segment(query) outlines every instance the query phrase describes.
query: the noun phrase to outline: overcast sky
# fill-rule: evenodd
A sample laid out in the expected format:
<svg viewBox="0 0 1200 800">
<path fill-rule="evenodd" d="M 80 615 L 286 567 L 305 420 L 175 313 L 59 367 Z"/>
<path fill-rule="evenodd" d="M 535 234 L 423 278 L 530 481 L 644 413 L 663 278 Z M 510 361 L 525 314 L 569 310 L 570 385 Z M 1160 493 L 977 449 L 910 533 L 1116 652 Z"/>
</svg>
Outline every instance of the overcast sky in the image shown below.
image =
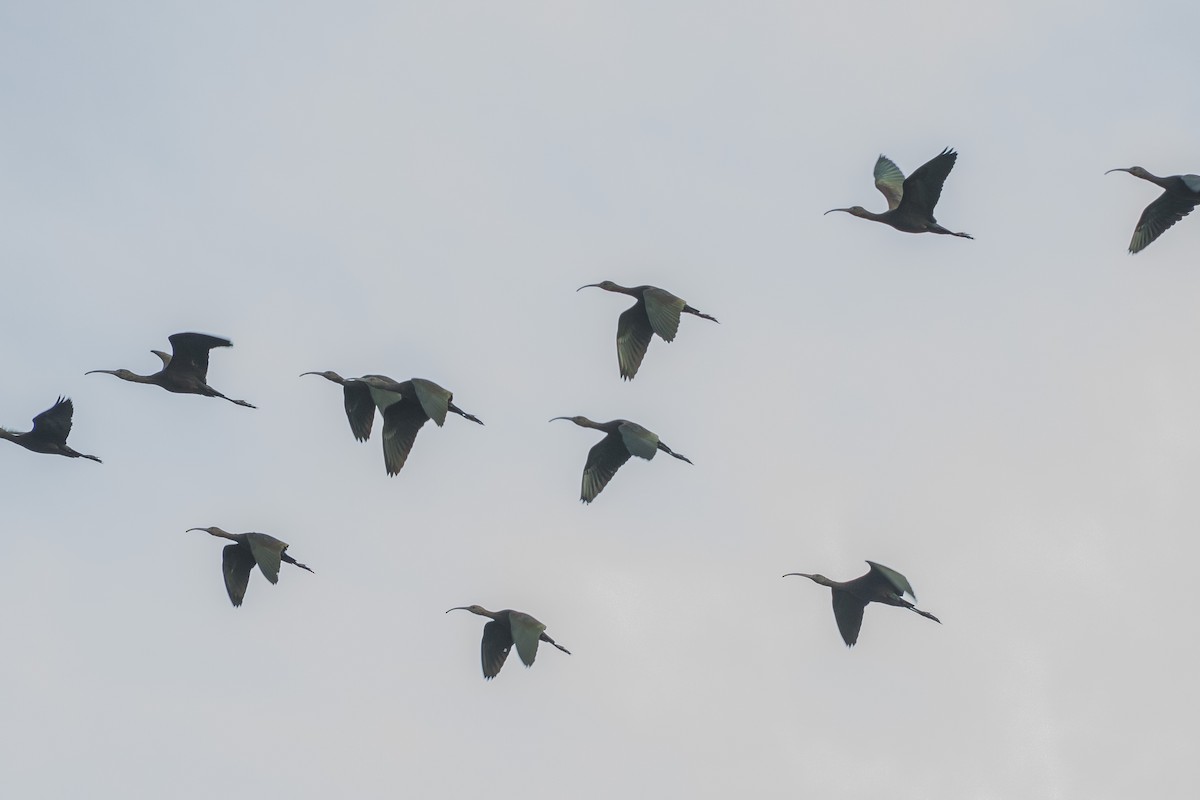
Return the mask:
<svg viewBox="0 0 1200 800">
<path fill-rule="evenodd" d="M 1187 218 L 1136 257 L 1125 252 L 1138 215 L 1160 190 L 1112 168 L 1140 165 L 1160 175 L 1199 172 L 1195 2 L 633 3 L 609 2 L 275 3 L 0 3 L 1 426 L 21 430 L 62 393 L 76 403 L 71 445 L 104 464 L 0 448 L 0 795 L 17 798 L 811 798 L 1178 798 L 1192 782 L 1200 654 L 1192 614 L 1200 507 L 1200 218 Z M 352 440 L 338 387 L 303 371 L 435 379 L 487 425 L 425 426 L 401 475 L 386 477 L 379 438 Z M 961 153 L 936 212 L 942 225 L 977 237 L 913 236 L 827 208 L 885 209 L 870 172 L 881 151 L 908 173 L 949 145 Z M 635 381 L 619 380 L 613 333 L 628 298 L 576 287 L 604 280 L 664 287 L 722 322 L 685 317 L 674 344 L 654 340 Z M 826 589 L 784 571 L 855 578 L 867 558 L 904 572 L 941 626 L 899 609 L 871 605 L 856 648 L 841 644 Z M 632 460 L 590 507 L 578 502 L 581 466 L 599 435 L 549 417 L 632 418 L 696 462 Z M 234 340 L 211 357 L 210 384 L 258 410 L 83 373 L 121 367 L 150 374 L 171 333 L 196 330 Z M 254 572 L 242 609 L 231 608 L 221 582 L 221 541 L 185 528 L 212 525 L 279 536 L 315 574 L 285 566 L 276 587 Z M 481 618 L 445 609 L 472 603 L 531 612 L 573 656 L 546 647 L 528 672 L 514 655 L 494 682 L 480 677 Z"/>
</svg>

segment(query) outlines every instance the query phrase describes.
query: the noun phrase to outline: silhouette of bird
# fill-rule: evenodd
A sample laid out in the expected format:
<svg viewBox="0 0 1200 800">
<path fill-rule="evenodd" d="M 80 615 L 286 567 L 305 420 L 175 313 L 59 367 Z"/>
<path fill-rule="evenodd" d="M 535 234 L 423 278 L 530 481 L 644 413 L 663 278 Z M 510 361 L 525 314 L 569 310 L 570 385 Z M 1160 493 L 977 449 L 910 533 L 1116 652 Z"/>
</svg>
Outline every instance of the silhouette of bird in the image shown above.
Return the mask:
<svg viewBox="0 0 1200 800">
<path fill-rule="evenodd" d="M 856 644 L 866 604 L 876 602 L 906 608 L 940 624 L 940 619 L 915 607 L 916 596 L 909 582 L 901 573 L 884 566 L 868 560 L 870 570 L 867 574 L 846 582 L 833 581 L 820 574 L 788 573 L 782 577 L 799 576 L 806 577 L 821 585 L 831 587 L 835 618 L 842 637 L 849 648 Z M 902 597 L 906 594 L 912 597 L 914 602 L 909 602 Z"/>
<path fill-rule="evenodd" d="M 680 323 L 681 313 L 687 313 L 718 323 L 716 318 L 703 313 L 687 304 L 684 300 L 660 288 L 648 285 L 625 287 L 607 280 L 600 283 L 586 285 L 577 289 L 596 287 L 606 291 L 625 294 L 635 298 L 637 302 L 621 314 L 619 318 L 616 341 L 620 373 L 623 379 L 632 380 L 638 371 L 652 337 L 656 332 L 665 342 L 673 342 Z"/>
<path fill-rule="evenodd" d="M 882 154 L 878 157 L 874 170 L 875 185 L 887 200 L 889 210 L 881 213 L 870 212 L 859 206 L 832 209 L 826 212 L 843 211 L 858 217 L 884 223 L 902 232 L 916 233 L 929 232 L 973 239 L 970 234 L 951 231 L 939 225 L 933 215 L 933 211 L 938 202 L 945 181 L 957 160 L 957 153 L 947 147 L 943 152 L 920 167 L 906 179 L 895 163 Z"/>
<path fill-rule="evenodd" d="M 1193 174 L 1158 177 L 1139 166 L 1127 168 L 1118 168 L 1105 172 L 1122 171 L 1160 186 L 1165 192 L 1145 208 L 1139 219 L 1129 245 L 1129 253 L 1136 253 L 1141 251 L 1177 222 L 1189 214 L 1200 201 L 1200 176 Z"/>
<path fill-rule="evenodd" d="M 487 617 L 493 620 L 485 624 L 481 644 L 481 663 L 485 680 L 493 679 L 501 669 L 513 644 L 517 647 L 518 656 L 527 668 L 532 666 L 536 657 L 539 641 L 545 641 L 570 656 L 571 652 L 544 633 L 546 626 L 531 616 L 522 612 L 506 609 L 499 611 L 490 611 L 478 605 L 452 608 L 445 613 L 455 610 L 467 610 L 474 614 Z"/>
<path fill-rule="evenodd" d="M 414 378 L 400 383 L 384 375 L 366 375 L 359 378 L 344 379 L 334 371 L 302 373 L 318 375 L 343 386 L 346 414 L 355 437 L 361 441 L 369 437 L 373 421 L 374 407 L 378 407 L 383 416 L 383 448 L 387 473 L 391 476 L 398 474 L 410 453 L 417 434 L 425 422 L 431 419 L 441 428 L 449 411 L 483 426 L 481 420 L 457 407 L 452 401 L 453 393 L 428 379 Z"/>
<path fill-rule="evenodd" d="M 606 432 L 606 436 L 589 450 L 582 477 L 581 500 L 589 504 L 603 489 L 623 464 L 633 455 L 648 460 L 653 459 L 657 451 L 663 451 L 677 459 L 692 463 L 686 456 L 676 453 L 660 440 L 656 434 L 633 422 L 621 419 L 600 423 L 581 416 L 568 417 L 562 416 L 550 420 L 568 420 L 579 426 Z"/>
<path fill-rule="evenodd" d="M 150 375 L 138 375 L 126 369 L 108 370 L 92 370 L 84 374 L 101 373 L 110 374 L 131 382 L 156 385 L 174 393 L 196 394 L 211 397 L 218 397 L 242 406 L 256 408 L 253 404 L 228 397 L 209 386 L 206 381 L 209 362 L 209 351 L 215 347 L 230 347 L 233 343 L 228 339 L 197 333 L 176 333 L 169 337 L 172 347 L 172 356 L 160 351 L 152 350 L 163 362 L 163 369 Z"/>
<path fill-rule="evenodd" d="M 311 573 L 311 568 L 297 561 L 286 552 L 288 544 L 265 533 L 251 532 L 234 534 L 215 526 L 192 528 L 187 531 L 203 531 L 213 536 L 230 540 L 235 543 L 223 547 L 222 568 L 226 589 L 233 606 L 238 607 L 242 604 L 250 573 L 256 563 L 264 576 L 273 584 L 278 583 L 278 574 L 281 562 L 292 564 Z"/>
<path fill-rule="evenodd" d="M 73 458 L 83 458 L 102 463 L 99 457 L 77 452 L 66 444 L 66 440 L 72 428 L 73 404 L 70 399 L 60 396 L 52 407 L 40 413 L 33 418 L 33 429 L 28 432 L 15 432 L 0 427 L 0 439 L 6 439 L 34 452 L 60 455 Z"/>
</svg>

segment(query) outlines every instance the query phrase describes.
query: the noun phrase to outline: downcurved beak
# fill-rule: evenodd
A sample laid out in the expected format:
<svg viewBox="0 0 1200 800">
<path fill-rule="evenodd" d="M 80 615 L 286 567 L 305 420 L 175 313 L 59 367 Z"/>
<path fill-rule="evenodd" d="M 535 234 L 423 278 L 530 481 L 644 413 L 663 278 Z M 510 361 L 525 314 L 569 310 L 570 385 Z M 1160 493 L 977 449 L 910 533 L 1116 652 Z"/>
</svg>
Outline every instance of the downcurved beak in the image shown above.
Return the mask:
<svg viewBox="0 0 1200 800">
<path fill-rule="evenodd" d="M 579 287 L 577 290 L 577 292 L 581 290 L 583 288 L 599 288 L 600 284 L 589 284 Z"/>
<path fill-rule="evenodd" d="M 559 416 L 557 417 L 552 418 L 548 421 L 562 420 L 566 420 L 570 421 L 572 419 L 569 417 L 563 416 Z"/>
<path fill-rule="evenodd" d="M 1130 172 L 1130 168 L 1115 168 L 1105 172 L 1104 174 L 1108 174 L 1115 171 L 1121 171 Z"/>
<path fill-rule="evenodd" d="M 835 211 L 840 211 L 849 213 L 850 209 L 848 208 L 835 208 L 825 212 L 823 215 L 826 215 Z"/>
<path fill-rule="evenodd" d="M 185 532 L 200 531 L 208 533 L 207 532 L 209 531 L 205 528 L 201 528 L 197 527 L 198 528 L 191 528 L 186 530 Z"/>
<path fill-rule="evenodd" d="M 469 607 L 455 607 L 450 609 L 449 609 L 444 613 L 448 613 L 447 614 L 451 611 L 456 610 L 469 610 Z"/>
<path fill-rule="evenodd" d="M 807 574 L 803 573 L 787 573 L 780 577 L 796 576 L 807 577 L 811 579 L 812 575 Z"/>
<path fill-rule="evenodd" d="M 115 374 L 115 371 L 111 370 L 104 370 L 96 369 L 98 370 L 93 370 L 85 372 L 84 375 L 98 373 L 111 374 Z"/>
</svg>

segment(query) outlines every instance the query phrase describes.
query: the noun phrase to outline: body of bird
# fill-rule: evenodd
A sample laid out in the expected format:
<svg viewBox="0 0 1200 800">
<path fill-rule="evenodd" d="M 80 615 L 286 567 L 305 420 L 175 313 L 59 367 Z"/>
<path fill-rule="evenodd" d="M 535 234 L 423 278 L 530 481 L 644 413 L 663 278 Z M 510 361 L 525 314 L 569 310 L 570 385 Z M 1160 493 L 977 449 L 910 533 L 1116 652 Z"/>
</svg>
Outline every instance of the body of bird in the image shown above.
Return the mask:
<svg viewBox="0 0 1200 800">
<path fill-rule="evenodd" d="M 866 604 L 874 602 L 905 608 L 936 622 L 941 622 L 936 617 L 915 607 L 916 596 L 907 579 L 897 571 L 868 560 L 870 568 L 868 573 L 850 581 L 843 582 L 833 581 L 820 574 L 790 573 L 783 576 L 799 576 L 806 577 L 821 585 L 832 588 L 834 613 L 839 630 L 846 645 L 850 647 L 856 644 Z M 913 603 L 903 598 L 906 594 L 913 598 Z"/>
<path fill-rule="evenodd" d="M 352 432 L 360 442 L 369 438 L 376 407 L 383 416 L 383 448 L 387 473 L 394 476 L 399 473 L 407 459 L 419 430 L 427 420 L 432 420 L 441 428 L 449 411 L 481 425 L 483 421 L 459 408 L 452 402 L 453 394 L 434 382 L 420 378 L 399 382 L 382 375 L 367 375 L 357 378 L 343 378 L 334 371 L 302 373 L 321 376 L 343 386 L 345 410 Z"/>
<path fill-rule="evenodd" d="M 567 417 L 554 417 L 550 421 L 560 419 L 569 420 L 579 426 L 603 431 L 607 435 L 589 450 L 582 478 L 581 499 L 584 503 L 590 503 L 599 494 L 621 466 L 633 455 L 650 461 L 659 450 L 690 464 L 690 459 L 673 451 L 659 439 L 658 435 L 636 423 L 621 419 L 600 423 L 581 416 Z"/>
<path fill-rule="evenodd" d="M 1140 166 L 1118 168 L 1105 172 L 1123 171 L 1155 184 L 1164 190 L 1162 195 L 1146 207 L 1139 219 L 1129 245 L 1129 253 L 1138 253 L 1177 222 L 1190 213 L 1200 202 L 1200 176 L 1193 174 L 1177 175 L 1161 177 L 1152 174 Z"/>
<path fill-rule="evenodd" d="M 467 610 L 474 614 L 490 618 L 490 622 L 485 625 L 481 645 L 481 661 L 484 678 L 489 681 L 499 673 L 514 643 L 521 661 L 527 668 L 532 666 L 536 657 L 539 641 L 545 641 L 570 656 L 570 651 L 556 642 L 545 633 L 546 626 L 528 614 L 510 609 L 490 611 L 478 605 L 448 609 L 447 613 L 454 610 Z"/>
<path fill-rule="evenodd" d="M 110 374 L 131 382 L 156 385 L 170 392 L 223 398 L 237 405 L 256 408 L 248 402 L 227 397 L 207 384 L 207 373 L 209 362 L 209 351 L 216 347 L 232 347 L 231 340 L 205 334 L 187 332 L 174 334 L 169 337 L 173 353 L 169 355 L 161 351 L 152 350 L 163 362 L 163 369 L 150 375 L 138 375 L 126 369 L 108 370 L 93 370 L 84 374 L 100 373 Z"/>
<path fill-rule="evenodd" d="M 632 380 L 640 366 L 652 337 L 655 333 L 666 342 L 674 341 L 683 312 L 716 322 L 716 318 L 703 313 L 687 304 L 684 300 L 660 288 L 647 285 L 632 287 L 624 287 L 607 280 L 602 282 L 583 286 L 578 289 L 593 287 L 634 297 L 638 301 L 619 316 L 616 340 L 620 375 L 624 380 Z"/>
<path fill-rule="evenodd" d="M 288 544 L 268 534 L 256 532 L 230 533 L 218 527 L 192 528 L 187 531 L 203 531 L 220 538 L 231 540 L 233 544 L 225 546 L 223 550 L 222 569 L 228 596 L 234 606 L 238 607 L 242 604 L 250 573 L 256 564 L 264 576 L 273 584 L 277 583 L 281 562 L 292 564 L 311 573 L 311 568 L 297 561 L 286 552 Z"/>
<path fill-rule="evenodd" d="M 60 396 L 54 405 L 34 417 L 32 430 L 27 432 L 18 432 L 0 428 L 0 439 L 6 439 L 34 452 L 48 454 L 55 454 L 73 458 L 84 458 L 100 463 L 101 459 L 95 456 L 77 452 L 65 443 L 72 427 L 73 405 L 71 399 Z"/>
<path fill-rule="evenodd" d="M 957 158 L 957 153 L 948 148 L 917 169 L 907 179 L 892 160 L 881 154 L 878 158 L 874 170 L 875 185 L 888 201 L 888 211 L 880 213 L 870 212 L 860 206 L 832 209 L 826 212 L 842 211 L 858 217 L 884 223 L 902 232 L 917 233 L 929 232 L 973 239 L 970 234 L 950 231 L 938 224 L 933 214 L 945 181 Z"/>
</svg>

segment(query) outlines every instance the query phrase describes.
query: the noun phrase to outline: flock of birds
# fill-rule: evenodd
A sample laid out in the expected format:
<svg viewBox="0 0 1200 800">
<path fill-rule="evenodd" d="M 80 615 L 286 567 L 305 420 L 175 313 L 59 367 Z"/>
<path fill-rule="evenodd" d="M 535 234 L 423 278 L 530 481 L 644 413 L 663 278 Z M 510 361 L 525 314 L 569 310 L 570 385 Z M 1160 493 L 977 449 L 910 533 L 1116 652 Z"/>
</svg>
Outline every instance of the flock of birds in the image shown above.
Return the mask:
<svg viewBox="0 0 1200 800">
<path fill-rule="evenodd" d="M 450 412 L 483 426 L 483 421 L 453 404 L 453 393 L 430 380 L 418 378 L 400 381 L 379 374 L 347 379 L 332 371 L 302 373 L 320 376 L 343 387 L 345 413 L 355 440 L 369 440 L 377 409 L 383 418 L 382 435 L 385 469 L 391 477 L 404 467 L 420 428 L 430 419 L 441 428 Z M 906 177 L 893 161 L 880 154 L 874 169 L 875 186 L 887 200 L 888 211 L 874 214 L 860 206 L 832 209 L 889 225 L 902 232 L 943 234 L 972 239 L 968 233 L 951 231 L 939 225 L 932 214 L 958 155 L 949 147 Z M 669 343 L 675 339 L 683 313 L 718 322 L 674 294 L 650 285 L 627 287 L 606 280 L 582 288 L 597 288 L 634 297 L 636 302 L 619 316 L 616 340 L 619 371 L 623 381 L 635 378 L 654 334 Z M 839 583 L 819 574 L 789 573 L 783 576 L 803 576 L 832 590 L 833 612 L 845 645 L 856 645 L 866 604 L 874 602 L 905 608 L 940 624 L 937 617 L 916 607 L 912 586 L 902 573 L 868 560 L 869 572 L 855 579 Z M 623 418 L 599 423 L 582 416 L 556 417 L 606 434 L 589 451 L 582 476 L 581 501 L 591 503 L 632 455 L 649 461 L 660 451 L 690 464 L 689 458 L 672 450 L 647 428 Z M 207 384 L 210 350 L 233 345 L 229 339 L 187 331 L 169 336 L 172 352 L 151 351 L 163 361 L 160 371 L 144 376 L 125 369 L 88 371 L 114 375 L 122 380 L 158 386 L 170 392 L 215 397 L 252 409 L 252 403 L 228 397 Z M 255 564 L 268 581 L 275 584 L 283 562 L 313 572 L 287 553 L 288 544 L 263 532 L 230 533 L 218 527 L 189 528 L 232 541 L 223 548 L 222 571 L 228 596 L 234 607 L 241 606 Z M 489 618 L 482 635 L 481 660 L 485 680 L 496 677 L 514 644 L 524 665 L 533 665 L 540 641 L 567 653 L 571 652 L 544 633 L 546 626 L 528 614 L 510 609 L 492 611 L 475 605 L 453 608 Z M 1145 208 L 1137 222 L 1128 251 L 1137 254 L 1200 204 L 1200 175 L 1189 174 L 1160 177 L 1138 166 L 1116 169 L 1160 186 L 1164 192 Z M 34 452 L 101 461 L 97 456 L 81 453 L 67 445 L 74 410 L 72 400 L 60 396 L 54 405 L 34 417 L 32 430 L 18 433 L 0 427 L 0 437 Z"/>
</svg>

